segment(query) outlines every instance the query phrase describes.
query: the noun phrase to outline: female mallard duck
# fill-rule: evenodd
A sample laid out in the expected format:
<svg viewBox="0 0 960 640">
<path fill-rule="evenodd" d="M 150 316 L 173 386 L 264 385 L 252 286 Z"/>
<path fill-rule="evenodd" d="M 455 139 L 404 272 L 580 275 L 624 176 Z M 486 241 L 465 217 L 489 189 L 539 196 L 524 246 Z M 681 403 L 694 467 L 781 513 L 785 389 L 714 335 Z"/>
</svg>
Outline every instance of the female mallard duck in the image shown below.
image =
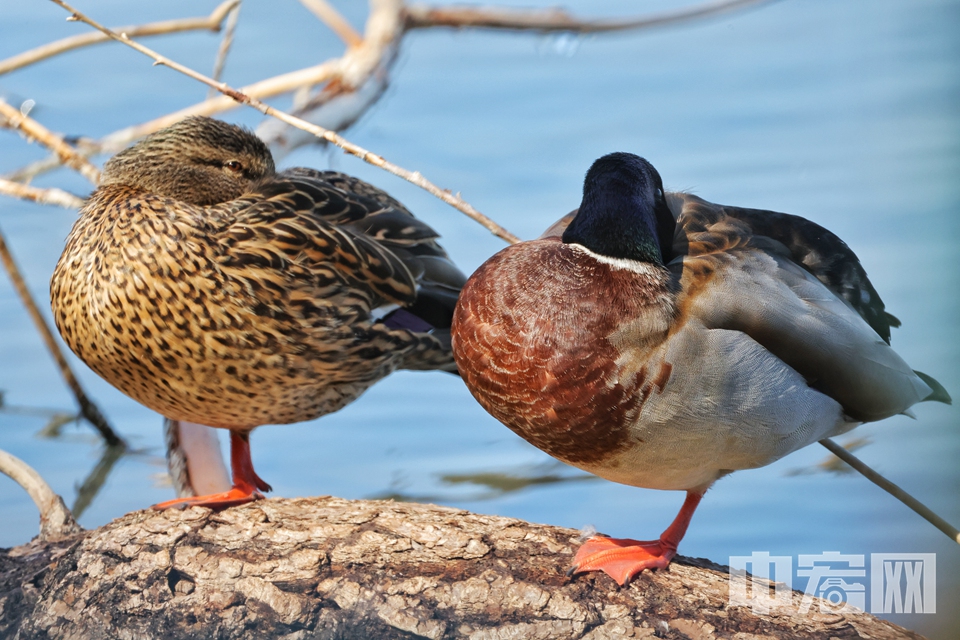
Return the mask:
<svg viewBox="0 0 960 640">
<path fill-rule="evenodd" d="M 254 500 L 270 487 L 253 472 L 248 434 L 257 425 L 303 421 L 338 410 L 395 369 L 456 371 L 449 345 L 449 326 L 456 299 L 465 278 L 436 242 L 437 233 L 383 191 L 342 173 L 299 168 L 276 173 L 270 151 L 254 134 L 211 118 L 193 117 L 153 134 L 107 161 L 100 184 L 81 211 L 51 280 L 51 296 L 56 325 L 69 347 L 98 374 L 132 398 L 171 419 L 230 429 L 233 487 L 229 492 L 161 503 L 160 507 L 194 504 L 222 507 Z"/>
<path fill-rule="evenodd" d="M 562 221 L 540 239 L 511 246 L 488 260 L 465 284 L 452 323 L 453 352 L 462 378 L 483 407 L 521 436 L 554 457 L 609 480 L 639 487 L 687 491 L 687 497 L 675 521 L 655 542 L 593 537 L 578 550 L 571 573 L 602 570 L 623 585 L 643 569 L 667 567 L 705 490 L 719 478 L 735 470 L 764 466 L 799 448 L 850 429 L 860 423 L 890 417 L 925 399 L 950 403 L 949 394 L 931 377 L 914 371 L 888 346 L 890 327 L 900 323 L 888 313 L 853 252 L 834 234 L 799 216 L 715 205 L 688 194 L 664 194 L 660 176 L 646 160 L 631 154 L 617 153 L 598 159 L 586 175 L 581 206 L 571 220 Z"/>
</svg>

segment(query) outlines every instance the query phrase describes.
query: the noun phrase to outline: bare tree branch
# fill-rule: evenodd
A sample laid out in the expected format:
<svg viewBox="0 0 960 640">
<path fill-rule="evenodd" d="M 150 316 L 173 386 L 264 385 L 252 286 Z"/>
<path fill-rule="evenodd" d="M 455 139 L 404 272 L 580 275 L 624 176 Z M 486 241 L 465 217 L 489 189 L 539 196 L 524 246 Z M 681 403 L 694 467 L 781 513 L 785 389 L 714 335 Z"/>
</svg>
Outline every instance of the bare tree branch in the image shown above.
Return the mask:
<svg viewBox="0 0 960 640">
<path fill-rule="evenodd" d="M 19 130 L 29 138 L 36 140 L 54 152 L 59 158 L 62 163 L 76 170 L 93 183 L 98 184 L 100 174 L 99 170 L 69 145 L 64 142 L 62 138 L 54 134 L 39 123 L 4 101 L 0 98 L 0 125 L 13 129 Z"/>
<path fill-rule="evenodd" d="M 40 513 L 40 541 L 56 540 L 80 532 L 81 529 L 59 495 L 57 495 L 36 471 L 20 459 L 0 449 L 0 471 L 16 482 L 27 491 Z"/>
<path fill-rule="evenodd" d="M 353 47 L 358 46 L 363 43 L 363 38 L 335 8 L 326 0 L 300 0 L 301 4 L 314 14 L 317 18 L 324 22 L 348 47 Z"/>
<path fill-rule="evenodd" d="M 325 20 L 351 47 L 342 58 L 277 76 L 243 87 L 238 91 L 253 98 L 262 99 L 328 82 L 322 91 L 311 97 L 295 101 L 294 115 L 328 129 L 340 130 L 349 126 L 375 101 L 386 87 L 387 73 L 405 29 L 445 26 L 589 32 L 634 29 L 696 18 L 770 0 L 726 0 L 702 5 L 672 13 L 631 19 L 603 20 L 577 19 L 560 10 L 538 11 L 521 11 L 484 7 L 450 7 L 438 8 L 422 5 L 404 7 L 398 2 L 373 2 L 366 36 L 362 38 L 341 18 L 353 35 L 332 26 L 338 18 L 329 16 Z M 106 136 L 84 153 L 116 153 L 131 142 L 191 115 L 211 116 L 238 107 L 238 102 L 229 97 L 221 96 L 201 102 L 142 124 L 122 129 Z M 313 135 L 296 135 L 298 129 L 266 121 L 257 131 L 279 156 L 315 139 Z M 28 180 L 57 166 L 48 159 L 31 164 L 8 175 L 8 179 L 20 181 Z M 392 34 L 381 25 L 397 20 L 398 15 L 402 20 Z M 104 39 L 110 37 L 102 33 L 97 36 Z"/>
<path fill-rule="evenodd" d="M 353 501 L 324 497 L 293 500 L 267 499 L 215 513 L 203 508 L 134 512 L 63 542 L 0 550 L 4 581 L 0 585 L 0 636 L 24 638 L 217 638 L 221 640 L 321 638 L 468 640 L 588 640 L 690 638 L 699 640 L 781 638 L 819 640 L 830 638 L 869 638 L 873 640 L 922 640 L 918 635 L 872 615 L 832 603 L 708 561 L 677 556 L 666 571 L 646 572 L 623 589 L 602 573 L 568 578 L 564 574 L 578 545 L 578 531 L 436 506 L 384 501 Z M 775 604 L 763 611 L 746 600 L 746 594 L 769 593 Z"/>
<path fill-rule="evenodd" d="M 219 47 L 212 74 L 213 80 L 220 81 L 227 57 L 232 46 L 235 31 L 238 23 L 241 4 L 240 0 L 237 0 L 235 5 L 228 13 L 223 37 Z M 212 97 L 216 92 L 211 88 L 207 97 Z"/>
<path fill-rule="evenodd" d="M 43 159 L 32 162 L 9 174 L 5 178 L 10 181 L 24 183 L 30 182 L 33 178 L 58 168 L 63 165 L 55 154 Z"/>
<path fill-rule="evenodd" d="M 482 27 L 522 30 L 596 32 L 643 28 L 691 19 L 770 1 L 766 0 L 726 0 L 701 5 L 678 12 L 630 19 L 596 20 L 577 19 L 560 10 L 521 11 L 488 7 L 449 7 L 437 8 L 424 5 L 405 7 L 395 2 L 374 2 L 366 35 L 341 58 L 311 67 L 269 78 L 242 88 L 240 92 L 254 98 L 263 99 L 328 82 L 318 94 L 295 101 L 294 115 L 328 129 L 339 130 L 352 124 L 379 96 L 386 86 L 388 69 L 393 60 L 398 42 L 406 29 L 438 27 Z M 118 152 L 131 142 L 191 115 L 214 115 L 237 107 L 238 103 L 230 97 L 223 96 L 210 99 L 140 125 L 124 128 L 106 136 L 83 155 Z M 297 129 L 266 121 L 257 131 L 279 156 L 316 138 L 296 135 Z M 59 165 L 48 159 L 32 163 L 8 175 L 11 180 L 26 181 Z M 380 24 L 389 23 L 397 12 L 402 12 L 401 28 L 389 40 L 370 36 L 375 33 L 385 33 Z M 337 18 L 326 20 L 348 44 L 354 44 L 354 37 L 331 25 Z M 103 39 L 110 37 L 102 33 L 97 36 Z M 126 35 L 137 35 L 131 29 Z M 339 104 L 329 105 L 339 99 Z"/>
<path fill-rule="evenodd" d="M 456 6 L 435 7 L 426 5 L 412 5 L 405 9 L 406 27 L 410 29 L 441 27 L 468 28 L 483 28 L 548 32 L 557 31 L 579 33 L 593 33 L 630 30 L 660 26 L 686 21 L 771 1 L 767 0 L 718 0 L 675 11 L 632 18 L 600 19 L 583 19 L 574 17 L 562 9 L 527 10 L 496 7 Z"/>
<path fill-rule="evenodd" d="M 897 485 L 885 478 L 847 450 L 832 440 L 828 438 L 820 441 L 822 445 L 869 480 L 892 495 L 944 533 L 954 541 L 960 544 L 960 531 Z"/>
<path fill-rule="evenodd" d="M 221 4 L 207 17 L 188 18 L 115 28 L 116 32 L 125 33 L 129 36 L 150 36 L 194 30 L 202 30 L 219 31 L 224 19 L 234 7 L 238 5 L 241 0 L 227 0 Z M 15 70 L 78 48 L 109 41 L 109 37 L 99 33 L 92 32 L 56 41 L 14 56 L 0 62 L 0 76 Z"/>
<path fill-rule="evenodd" d="M 240 103 L 229 94 L 209 99 L 142 124 L 121 129 L 102 138 L 99 142 L 98 152 L 115 152 L 121 150 L 132 141 L 175 123 L 186 117 L 194 115 L 202 115 L 211 116 L 238 107 Z M 252 99 L 263 99 L 291 91 L 302 86 L 315 84 L 326 81 L 334 76 L 337 70 L 337 61 L 328 61 L 318 65 L 276 76 L 247 86 L 235 91 Z M 219 83 L 211 80 L 213 88 L 219 91 Z"/>
<path fill-rule="evenodd" d="M 402 14 L 403 6 L 401 2 L 373 0 L 362 40 L 357 46 L 350 47 L 338 61 L 338 72 L 326 84 L 312 95 L 306 85 L 295 95 L 293 115 L 332 131 L 345 130 L 379 99 L 388 84 L 390 71 L 404 33 Z M 317 142 L 313 135 L 277 120 L 267 119 L 257 129 L 257 133 L 268 145 L 276 157 L 280 157 L 302 145 Z"/>
<path fill-rule="evenodd" d="M 72 209 L 77 209 L 83 205 L 83 199 L 75 195 L 57 188 L 37 188 L 20 183 L 0 178 L 0 194 L 24 200 L 34 201 L 40 204 L 51 205 Z"/>
<path fill-rule="evenodd" d="M 413 183 L 464 213 L 501 238 L 510 243 L 519 242 L 518 238 L 448 190 L 441 189 L 426 179 L 418 172 L 412 172 L 390 162 L 378 155 L 350 142 L 333 132 L 276 109 L 223 83 L 219 83 L 204 75 L 161 55 L 121 34 L 117 34 L 81 13 L 62 0 L 51 0 L 71 13 L 71 19 L 81 21 L 155 60 L 155 64 L 168 67 L 216 89 L 240 103 L 245 104 L 300 129 L 304 130 L 339 147 L 365 161 Z M 402 3 L 398 0 L 381 0 L 382 3 L 396 6 L 398 15 Z"/>
<path fill-rule="evenodd" d="M 388 40 L 371 37 L 376 30 L 378 13 L 391 20 L 392 7 L 374 2 L 363 43 L 357 50 L 348 50 L 342 59 L 344 69 L 352 70 L 349 76 L 342 74 L 307 98 L 295 97 L 293 115 L 337 132 L 347 128 L 375 102 L 386 88 L 398 44 L 408 29 L 444 26 L 471 27 L 494 27 L 506 29 L 535 29 L 541 31 L 610 31 L 648 27 L 686 20 L 733 9 L 767 0 L 724 0 L 666 14 L 602 21 L 577 19 L 559 10 L 541 11 L 517 11 L 486 7 L 432 8 L 423 6 L 408 8 L 403 5 L 402 28 Z M 278 157 L 314 140 L 313 137 L 277 121 L 267 120 L 258 127 L 258 133 Z"/>
</svg>

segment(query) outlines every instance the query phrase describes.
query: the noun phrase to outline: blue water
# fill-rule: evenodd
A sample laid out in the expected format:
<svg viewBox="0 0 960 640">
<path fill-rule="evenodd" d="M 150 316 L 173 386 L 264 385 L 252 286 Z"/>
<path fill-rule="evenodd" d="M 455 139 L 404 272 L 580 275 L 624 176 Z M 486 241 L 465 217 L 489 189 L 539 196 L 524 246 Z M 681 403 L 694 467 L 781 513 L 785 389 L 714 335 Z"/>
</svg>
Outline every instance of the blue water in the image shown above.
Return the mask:
<svg viewBox="0 0 960 640">
<path fill-rule="evenodd" d="M 892 342 L 911 365 L 938 378 L 955 397 L 960 394 L 959 269 L 954 250 L 960 237 L 960 3 L 955 1 L 786 0 L 711 20 L 652 31 L 575 38 L 480 31 L 419 31 L 407 36 L 387 94 L 346 137 L 454 191 L 522 237 L 531 237 L 578 204 L 581 177 L 593 159 L 612 150 L 636 151 L 656 164 L 668 189 L 688 189 L 717 202 L 768 208 L 804 215 L 834 230 L 857 252 L 891 312 L 903 321 Z M 613 535 L 654 538 L 673 517 L 683 495 L 617 486 L 556 464 L 483 413 L 456 377 L 442 374 L 399 373 L 379 384 L 346 410 L 311 423 L 259 429 L 252 437 L 256 467 L 281 496 L 332 494 L 352 498 L 399 496 L 571 527 L 590 525 Z M 798 554 L 936 553 L 937 613 L 890 617 L 933 638 L 955 638 L 960 630 L 960 547 L 858 475 L 817 471 L 827 452 L 815 445 L 764 469 L 736 473 L 711 489 L 695 517 L 680 552 L 726 563 L 729 556 L 765 551 L 798 559 Z M 207 89 L 118 46 L 99 46 L 0 77 L 0 93 L 9 101 L 36 99 L 35 117 L 57 132 L 99 136 L 201 100 Z M 7 409 L 0 410 L 0 447 L 32 464 L 70 504 L 100 458 L 101 446 L 86 425 L 66 424 L 56 439 L 37 436 L 53 414 L 73 412 L 74 405 L 6 278 L 0 277 L 0 386 Z M 896 417 L 851 433 L 870 440 L 857 454 L 955 524 L 960 523 L 960 423 L 956 407 L 928 404 L 915 407 L 918 420 Z M 166 498 L 160 418 L 115 391 L 73 359 L 85 388 L 139 453 L 121 458 L 80 520 L 88 528 Z M 313 63 L 342 51 L 340 43 L 296 3 L 246 3 L 225 79 L 236 86 Z M 312 148 L 294 152 L 283 163 L 339 168 L 386 188 L 444 235 L 444 246 L 469 273 L 504 244 L 458 213 L 409 184 L 337 152 Z M 46 307 L 47 283 L 76 212 L 0 200 L 0 224 L 36 296 Z M 3 2 L 0 58 L 83 29 L 52 4 Z M 87 0 L 81 7 L 111 25 L 205 13 L 215 2 L 137 3 Z M 21 489 L 0 476 L 0 546 L 24 543 L 38 531 L 36 511 Z M 206 33 L 150 40 L 151 46 L 203 71 L 210 70 L 218 39 Z M 46 155 L 9 132 L 0 132 L 0 174 Z M 580 15 L 625 15 L 636 11 L 636 2 L 565 2 Z M 84 193 L 89 185 L 68 171 L 57 171 L 36 182 Z M 338 2 L 355 25 L 363 25 L 365 3 Z M 260 114 L 238 109 L 223 117 L 254 126 Z M 643 4 L 645 11 L 682 4 L 663 1 Z M 552 5 L 553 0 L 525 1 L 516 5 Z"/>
</svg>

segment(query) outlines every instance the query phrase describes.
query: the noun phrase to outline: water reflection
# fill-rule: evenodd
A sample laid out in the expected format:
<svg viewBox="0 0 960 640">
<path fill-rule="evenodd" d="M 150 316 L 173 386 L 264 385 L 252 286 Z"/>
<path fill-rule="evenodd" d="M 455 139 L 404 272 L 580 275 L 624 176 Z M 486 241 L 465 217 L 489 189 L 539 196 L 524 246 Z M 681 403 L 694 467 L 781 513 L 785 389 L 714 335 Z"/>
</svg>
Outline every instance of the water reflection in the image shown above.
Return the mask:
<svg viewBox="0 0 960 640">
<path fill-rule="evenodd" d="M 491 500 L 535 486 L 590 482 L 601 479 L 596 476 L 584 473 L 558 462 L 549 462 L 544 464 L 531 465 L 527 464 L 499 470 L 481 470 L 465 473 L 443 473 L 436 476 L 438 485 L 453 489 L 447 492 L 441 490 L 432 494 L 416 494 L 403 491 L 401 487 L 405 482 L 402 477 L 396 477 L 387 491 L 370 496 L 371 499 L 383 499 L 404 502 L 431 502 L 448 503 L 454 501 L 480 501 Z M 456 489 L 467 489 L 466 493 Z"/>
<path fill-rule="evenodd" d="M 5 404 L 3 392 L 0 390 L 0 413 L 45 418 L 46 422 L 34 435 L 38 438 L 44 440 L 66 442 L 73 444 L 84 444 L 96 446 L 102 442 L 100 438 L 90 433 L 64 432 L 65 425 L 79 425 L 81 418 L 79 413 L 54 408 L 14 405 Z M 76 489 L 76 496 L 70 510 L 77 521 L 93 502 L 104 487 L 117 462 L 125 456 L 132 456 L 154 458 L 145 450 L 133 450 L 120 443 L 119 445 L 105 445 L 95 465 Z"/>
<path fill-rule="evenodd" d="M 36 435 L 41 438 L 48 439 L 60 438 L 62 427 L 67 424 L 79 422 L 79 415 L 56 409 L 39 407 L 8 405 L 4 403 L 4 393 L 0 389 L 0 413 L 5 413 L 15 415 L 32 416 L 46 418 L 48 421 Z"/>
<path fill-rule="evenodd" d="M 122 445 L 105 446 L 101 456 L 97 463 L 77 489 L 77 495 L 71 509 L 75 519 L 79 519 L 100 492 L 115 465 L 123 456 L 132 452 Z"/>
</svg>

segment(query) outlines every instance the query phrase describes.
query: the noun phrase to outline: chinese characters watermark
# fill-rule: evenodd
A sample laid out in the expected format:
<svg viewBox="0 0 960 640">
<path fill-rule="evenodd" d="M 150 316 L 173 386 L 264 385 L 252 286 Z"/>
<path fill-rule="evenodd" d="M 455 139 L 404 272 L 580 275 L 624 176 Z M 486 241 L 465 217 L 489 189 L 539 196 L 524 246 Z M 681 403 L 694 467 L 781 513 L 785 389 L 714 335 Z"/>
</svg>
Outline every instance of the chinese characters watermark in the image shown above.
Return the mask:
<svg viewBox="0 0 960 640">
<path fill-rule="evenodd" d="M 793 598 L 794 568 L 792 556 L 775 556 L 767 552 L 754 552 L 749 556 L 730 556 L 730 605 L 747 606 L 759 615 L 765 615 L 774 610 L 787 611 L 801 615 L 810 612 L 812 608 L 824 613 L 855 613 L 867 611 L 868 595 L 870 613 L 936 613 L 936 553 L 870 553 L 869 576 L 865 554 L 843 554 L 832 550 L 818 554 L 798 555 L 796 577 L 807 579 L 802 598 Z"/>
</svg>

